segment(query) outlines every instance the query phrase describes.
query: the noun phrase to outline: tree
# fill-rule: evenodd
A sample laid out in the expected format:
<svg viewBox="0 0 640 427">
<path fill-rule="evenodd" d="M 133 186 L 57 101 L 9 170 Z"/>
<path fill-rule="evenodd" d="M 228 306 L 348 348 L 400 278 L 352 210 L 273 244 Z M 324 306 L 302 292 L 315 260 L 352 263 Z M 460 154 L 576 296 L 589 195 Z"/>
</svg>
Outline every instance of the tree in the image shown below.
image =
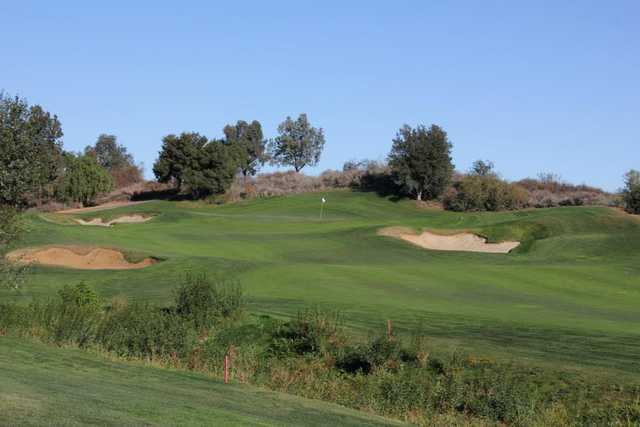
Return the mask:
<svg viewBox="0 0 640 427">
<path fill-rule="evenodd" d="M 270 156 L 276 164 L 293 166 L 297 173 L 306 166 L 315 166 L 319 161 L 325 142 L 324 134 L 322 128 L 316 128 L 312 127 L 307 118 L 306 114 L 301 114 L 295 121 L 288 117 L 278 127 L 279 136 L 270 142 L 269 147 Z"/>
<path fill-rule="evenodd" d="M 22 282 L 27 265 L 12 265 L 4 256 L 11 244 L 17 241 L 23 229 L 19 217 L 18 212 L 13 207 L 0 205 L 0 288 L 4 287 L 17 290 Z"/>
<path fill-rule="evenodd" d="M 94 205 L 96 199 L 100 194 L 108 192 L 113 189 L 113 182 L 109 173 L 98 163 L 94 157 L 86 155 L 78 156 L 71 154 L 67 154 L 66 159 L 66 169 L 61 188 L 61 192 L 64 198 L 71 201 L 80 202 L 85 206 Z"/>
<path fill-rule="evenodd" d="M 117 137 L 114 135 L 100 134 L 94 146 L 87 146 L 85 149 L 85 155 L 93 156 L 100 165 L 109 171 L 114 181 L 115 187 L 119 188 L 142 181 L 142 168 L 136 165 L 132 155 L 128 152 L 126 147 L 117 143 Z"/>
<path fill-rule="evenodd" d="M 260 122 L 253 120 L 250 124 L 241 120 L 234 125 L 226 125 L 223 131 L 225 136 L 225 143 L 232 146 L 237 150 L 238 166 L 245 177 L 249 175 L 254 175 L 258 169 L 266 160 L 265 149 L 265 142 Z"/>
<path fill-rule="evenodd" d="M 182 190 L 185 175 L 191 171 L 198 170 L 201 151 L 208 141 L 206 137 L 196 133 L 183 133 L 179 136 L 171 134 L 163 137 L 163 145 L 158 159 L 154 165 L 153 171 L 158 181 L 164 183 L 174 181 L 179 191 Z"/>
<path fill-rule="evenodd" d="M 396 178 L 397 182 L 409 192 L 415 194 L 417 200 L 428 199 L 434 199 L 442 195 L 449 185 L 453 171 L 453 166 L 450 154 L 452 146 L 445 131 L 437 125 L 433 125 L 428 129 L 421 125 L 414 129 L 405 124 L 399 131 L 395 139 L 389 157 L 389 164 Z"/>
<path fill-rule="evenodd" d="M 625 208 L 627 212 L 635 214 L 640 214 L 640 171 L 632 170 L 625 174 L 625 187 L 623 191 L 623 199 L 625 204 Z"/>
<path fill-rule="evenodd" d="M 202 147 L 197 154 L 197 162 L 195 162 L 193 167 L 186 169 L 183 176 L 183 184 L 189 191 L 193 197 L 200 198 L 212 195 L 224 193 L 229 187 L 238 169 L 238 164 L 237 153 L 234 147 L 221 140 L 212 140 Z"/>
<path fill-rule="evenodd" d="M 85 154 L 93 156 L 100 165 L 109 171 L 111 171 L 129 165 L 133 165 L 134 163 L 132 155 L 128 153 L 126 147 L 117 143 L 117 139 L 116 135 L 100 134 L 94 146 L 87 146 L 85 149 Z"/>
<path fill-rule="evenodd" d="M 482 176 L 495 176 L 494 167 L 493 162 L 489 161 L 478 160 L 473 163 L 470 172 L 471 175 Z"/>
<path fill-rule="evenodd" d="M 23 207 L 34 199 L 40 200 L 48 195 L 47 191 L 52 189 L 54 181 L 61 172 L 62 160 L 62 139 L 63 133 L 59 120 L 39 106 L 29 106 L 25 100 L 18 97 L 10 98 L 0 92 L 0 203 L 16 207 Z"/>
</svg>

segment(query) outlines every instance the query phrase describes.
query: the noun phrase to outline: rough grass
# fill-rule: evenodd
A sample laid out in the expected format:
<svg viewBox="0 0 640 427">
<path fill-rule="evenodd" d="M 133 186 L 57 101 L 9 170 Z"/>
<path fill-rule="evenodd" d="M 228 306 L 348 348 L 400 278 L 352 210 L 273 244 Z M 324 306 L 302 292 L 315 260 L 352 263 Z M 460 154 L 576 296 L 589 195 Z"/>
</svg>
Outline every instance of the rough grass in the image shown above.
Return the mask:
<svg viewBox="0 0 640 427">
<path fill-rule="evenodd" d="M 142 364 L 110 361 L 102 356 L 75 349 L 62 349 L 14 338 L 0 337 L 0 412 L 2 425 L 101 425 L 105 426 L 140 425 L 259 425 L 263 426 L 308 425 L 380 426 L 401 424 L 379 417 L 351 410 L 338 406 L 237 384 L 228 385 L 200 374 L 162 369 Z"/>
<path fill-rule="evenodd" d="M 0 291 L 0 299 L 26 301 L 35 296 L 49 296 L 65 284 L 85 280 L 105 296 L 124 294 L 133 298 L 161 302 L 167 301 L 174 286 L 183 276 L 185 268 L 207 272 L 210 277 L 238 278 L 249 298 L 251 312 L 289 317 L 310 304 L 341 310 L 348 326 L 361 331 L 384 328 L 386 319 L 392 319 L 397 330 L 421 330 L 442 347 L 462 347 L 470 352 L 504 358 L 514 358 L 573 369 L 587 369 L 595 375 L 615 375 L 621 370 L 637 378 L 640 367 L 640 310 L 640 223 L 611 209 L 598 207 L 572 207 L 491 213 L 456 213 L 418 208 L 412 201 L 394 202 L 371 193 L 329 192 L 322 222 L 319 218 L 321 193 L 306 194 L 216 206 L 188 203 L 156 202 L 113 210 L 110 214 L 159 213 L 158 217 L 146 224 L 123 224 L 109 229 L 55 224 L 31 215 L 25 246 L 48 244 L 84 244 L 113 246 L 167 260 L 142 271 L 96 272 L 35 267 L 21 292 Z M 494 240 L 519 240 L 524 243 L 510 255 L 431 252 L 375 233 L 384 226 L 401 226 L 439 230 L 470 230 Z"/>
</svg>

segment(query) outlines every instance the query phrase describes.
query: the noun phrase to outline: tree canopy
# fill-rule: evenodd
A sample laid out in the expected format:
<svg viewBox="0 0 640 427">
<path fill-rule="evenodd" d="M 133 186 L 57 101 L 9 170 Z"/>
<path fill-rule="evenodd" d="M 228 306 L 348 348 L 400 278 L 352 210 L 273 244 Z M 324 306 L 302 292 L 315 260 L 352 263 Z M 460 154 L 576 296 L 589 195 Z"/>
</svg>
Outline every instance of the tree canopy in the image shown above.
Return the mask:
<svg viewBox="0 0 640 427">
<path fill-rule="evenodd" d="M 179 135 L 168 135 L 163 140 L 163 146 L 159 157 L 154 166 L 154 172 L 159 182 L 175 182 L 179 191 L 185 191 L 196 197 L 203 197 L 224 192 L 230 185 L 236 172 L 239 170 L 238 147 L 223 140 L 209 140 L 204 136 L 197 133 L 183 133 Z"/>
<path fill-rule="evenodd" d="M 184 178 L 190 171 L 199 169 L 199 164 L 200 152 L 208 142 L 206 137 L 197 133 L 183 133 L 178 136 L 172 134 L 168 135 L 163 138 L 163 144 L 158 159 L 154 165 L 153 171 L 159 182 L 165 183 L 173 181 L 179 190 L 182 190 Z"/>
<path fill-rule="evenodd" d="M 117 139 L 116 135 L 100 134 L 94 146 L 87 146 L 85 149 L 85 154 L 95 157 L 98 164 L 109 171 L 111 171 L 128 166 L 135 165 L 132 155 L 128 153 L 127 148 L 122 145 L 117 143 Z"/>
<path fill-rule="evenodd" d="M 409 192 L 415 194 L 417 200 L 428 199 L 434 199 L 442 195 L 449 185 L 453 171 L 453 166 L 450 154 L 452 146 L 445 131 L 435 124 L 428 128 L 421 125 L 414 129 L 405 124 L 399 131 L 395 139 L 389 157 L 389 164 L 397 181 L 401 185 Z"/>
<path fill-rule="evenodd" d="M 225 143 L 235 148 L 238 167 L 244 176 L 254 175 L 266 159 L 265 146 L 266 142 L 263 136 L 262 128 L 260 122 L 254 120 L 250 123 L 240 120 L 234 125 L 226 125 L 223 131 L 225 136 Z"/>
<path fill-rule="evenodd" d="M 269 147 L 269 154 L 273 161 L 278 164 L 295 167 L 294 168 L 297 173 L 306 166 L 315 166 L 319 161 L 325 142 L 324 132 L 322 128 L 313 128 L 308 120 L 307 115 L 303 113 L 295 121 L 288 116 L 278 127 L 279 136 L 270 142 Z"/>
<path fill-rule="evenodd" d="M 110 173 L 114 181 L 115 188 L 119 188 L 142 181 L 142 168 L 135 164 L 134 159 L 125 146 L 118 143 L 116 135 L 100 134 L 94 146 L 85 147 L 85 154 L 94 157 L 98 163 Z"/>
<path fill-rule="evenodd" d="M 57 116 L 51 114 L 38 105 L 30 106 L 25 100 L 18 97 L 11 98 L 0 92 L 0 203 L 16 207 L 23 207 L 30 198 L 38 198 L 52 191 L 52 182 L 61 174 L 62 158 L 62 128 Z"/>
</svg>

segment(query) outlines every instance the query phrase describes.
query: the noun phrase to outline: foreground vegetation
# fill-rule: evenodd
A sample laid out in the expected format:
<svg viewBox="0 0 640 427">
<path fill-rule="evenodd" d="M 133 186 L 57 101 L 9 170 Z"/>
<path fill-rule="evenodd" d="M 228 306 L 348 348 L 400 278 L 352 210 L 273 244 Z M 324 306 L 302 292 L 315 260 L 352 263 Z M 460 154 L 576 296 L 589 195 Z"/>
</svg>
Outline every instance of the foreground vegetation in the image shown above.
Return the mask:
<svg viewBox="0 0 640 427">
<path fill-rule="evenodd" d="M 60 345 L 72 345 L 107 353 L 121 358 L 148 360 L 160 366 L 198 371 L 222 377 L 225 356 L 231 360 L 233 377 L 239 381 L 316 399 L 326 400 L 424 425 L 446 419 L 448 423 L 532 425 L 632 425 L 640 422 L 640 385 L 600 383 L 586 376 L 492 361 L 455 352 L 445 353 L 433 347 L 419 334 L 404 341 L 391 330 L 363 341 L 346 335 L 337 316 L 312 310 L 303 312 L 291 321 L 279 321 L 266 316 L 249 319 L 242 316 L 242 296 L 240 288 L 233 284 L 213 284 L 202 277 L 189 276 L 186 282 L 175 291 L 173 304 L 159 308 L 146 303 L 129 303 L 125 298 L 115 298 L 103 309 L 98 296 L 84 284 L 62 288 L 57 299 L 27 305 L 0 305 L 0 333 L 30 337 Z"/>
</svg>

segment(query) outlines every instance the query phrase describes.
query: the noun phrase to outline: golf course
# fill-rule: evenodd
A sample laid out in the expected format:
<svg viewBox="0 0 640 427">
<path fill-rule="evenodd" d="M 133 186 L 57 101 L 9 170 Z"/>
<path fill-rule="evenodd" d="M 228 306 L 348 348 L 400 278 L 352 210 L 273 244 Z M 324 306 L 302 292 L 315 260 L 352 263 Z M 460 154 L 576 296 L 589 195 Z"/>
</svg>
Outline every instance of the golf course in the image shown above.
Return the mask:
<svg viewBox="0 0 640 427">
<path fill-rule="evenodd" d="M 131 263 L 151 257 L 154 261 L 144 268 L 112 270 L 87 270 L 33 264 L 20 291 L 0 290 L 2 301 L 22 303 L 55 296 L 63 286 L 85 282 L 106 300 L 117 296 L 163 304 L 172 299 L 172 290 L 189 271 L 205 275 L 215 281 L 240 283 L 247 298 L 249 315 L 288 319 L 308 306 L 339 313 L 351 333 L 362 336 L 384 330 L 389 319 L 397 332 L 425 334 L 438 349 L 459 349 L 499 360 L 517 360 L 535 365 L 580 370 L 604 376 L 640 379 L 640 222 L 637 217 L 607 207 L 565 207 L 504 212 L 458 213 L 429 208 L 407 199 L 399 201 L 368 192 L 328 191 L 218 205 L 195 202 L 154 201 L 122 207 L 65 214 L 34 213 L 26 216 L 26 231 L 19 248 L 107 248 L 121 251 Z M 521 245 L 505 254 L 428 250 L 379 232 L 388 227 L 403 227 L 417 231 L 428 230 L 441 234 L 471 232 L 487 238 L 489 242 L 516 241 Z M 78 220 L 89 221 L 98 218 L 106 222 L 129 214 L 152 219 L 141 223 L 122 223 L 108 227 L 81 225 Z M 321 196 L 327 200 L 320 219 Z"/>
</svg>

